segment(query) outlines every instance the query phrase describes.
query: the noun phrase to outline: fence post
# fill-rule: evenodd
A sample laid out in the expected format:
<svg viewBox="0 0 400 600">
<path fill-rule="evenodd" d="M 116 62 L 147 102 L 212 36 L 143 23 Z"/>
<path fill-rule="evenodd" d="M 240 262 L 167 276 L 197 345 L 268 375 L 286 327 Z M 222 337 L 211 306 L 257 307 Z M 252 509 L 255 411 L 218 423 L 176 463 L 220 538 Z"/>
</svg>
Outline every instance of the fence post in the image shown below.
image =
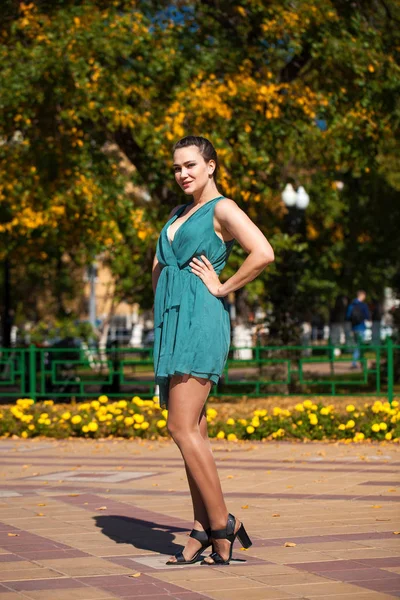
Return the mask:
<svg viewBox="0 0 400 600">
<path fill-rule="evenodd" d="M 387 339 L 387 367 L 388 389 L 387 393 L 388 395 L 388 401 L 391 405 L 393 400 L 394 388 L 394 376 L 393 353 L 393 341 L 389 336 Z"/>
<path fill-rule="evenodd" d="M 36 348 L 32 343 L 29 347 L 29 395 L 36 403 Z"/>
</svg>

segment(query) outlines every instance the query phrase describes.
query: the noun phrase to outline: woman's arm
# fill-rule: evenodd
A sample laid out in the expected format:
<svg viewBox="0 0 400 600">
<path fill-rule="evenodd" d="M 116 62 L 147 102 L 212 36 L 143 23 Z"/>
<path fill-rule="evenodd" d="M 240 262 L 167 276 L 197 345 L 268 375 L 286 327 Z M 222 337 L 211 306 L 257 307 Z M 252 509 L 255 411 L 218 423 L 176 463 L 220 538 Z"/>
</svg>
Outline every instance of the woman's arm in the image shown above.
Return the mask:
<svg viewBox="0 0 400 600">
<path fill-rule="evenodd" d="M 269 264 L 274 261 L 274 252 L 270 244 L 267 239 L 261 231 L 238 205 L 232 199 L 223 199 L 215 206 L 215 216 L 223 227 L 231 233 L 248 255 L 236 273 L 220 286 L 218 296 L 225 296 L 230 292 L 235 291 L 241 288 L 249 282 L 255 279 L 264 269 Z"/>
<path fill-rule="evenodd" d="M 152 268 L 152 282 L 153 292 L 155 296 L 157 285 L 157 283 L 163 267 L 159 262 L 156 255 L 154 257 Z M 179 205 L 179 206 L 172 209 L 169 215 L 168 220 L 172 218 L 173 215 L 184 205 Z"/>
</svg>

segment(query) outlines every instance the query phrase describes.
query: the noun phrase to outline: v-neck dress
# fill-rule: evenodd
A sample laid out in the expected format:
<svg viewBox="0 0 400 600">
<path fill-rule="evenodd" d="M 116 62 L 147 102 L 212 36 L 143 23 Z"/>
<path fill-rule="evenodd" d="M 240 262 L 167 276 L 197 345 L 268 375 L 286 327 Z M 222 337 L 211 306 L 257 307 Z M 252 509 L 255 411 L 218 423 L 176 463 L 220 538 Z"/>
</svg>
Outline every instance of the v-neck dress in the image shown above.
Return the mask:
<svg viewBox="0 0 400 600">
<path fill-rule="evenodd" d="M 219 196 L 203 205 L 188 217 L 177 229 L 171 243 L 167 233 L 168 228 L 185 210 L 188 204 L 183 205 L 164 226 L 157 241 L 156 255 L 162 269 L 157 284 L 154 303 L 154 350 L 153 354 L 155 381 L 159 387 L 160 407 L 168 408 L 169 387 L 170 377 L 174 374 L 189 374 L 210 380 L 215 384 L 219 381 L 227 359 L 230 345 L 230 320 L 226 299 L 214 296 L 199 276 L 192 272 L 189 264 L 195 256 L 200 260 L 202 254 L 207 257 L 218 275 L 223 270 L 236 239 L 225 242 L 216 234 L 213 223 L 215 204 L 225 196 Z"/>
</svg>

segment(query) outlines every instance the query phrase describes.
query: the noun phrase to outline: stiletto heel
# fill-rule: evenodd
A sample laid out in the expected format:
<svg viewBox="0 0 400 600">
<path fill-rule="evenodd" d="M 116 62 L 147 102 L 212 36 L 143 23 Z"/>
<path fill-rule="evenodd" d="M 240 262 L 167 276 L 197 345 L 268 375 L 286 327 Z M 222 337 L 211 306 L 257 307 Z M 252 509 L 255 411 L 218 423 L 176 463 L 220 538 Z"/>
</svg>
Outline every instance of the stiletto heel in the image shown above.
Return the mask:
<svg viewBox="0 0 400 600">
<path fill-rule="evenodd" d="M 202 545 L 201 547 L 194 555 L 190 560 L 185 560 L 182 551 L 177 552 L 175 555 L 176 561 L 169 560 L 165 564 L 169 565 L 173 565 L 180 564 L 178 565 L 187 564 L 193 564 L 207 547 L 211 546 L 211 539 L 210 537 L 212 529 L 208 528 L 204 531 L 194 530 L 193 528 L 189 536 L 199 541 Z"/>
<path fill-rule="evenodd" d="M 211 530 L 211 537 L 215 539 L 227 539 L 231 542 L 229 556 L 227 560 L 223 559 L 219 553 L 215 551 L 210 555 L 214 562 L 210 563 L 204 560 L 200 564 L 214 565 L 212 564 L 221 565 L 225 565 L 229 564 L 232 557 L 232 552 L 234 541 L 238 536 L 244 548 L 251 547 L 252 543 L 242 523 L 236 533 L 234 533 L 235 523 L 235 516 L 229 513 L 226 527 L 224 529 L 216 530 Z"/>
</svg>

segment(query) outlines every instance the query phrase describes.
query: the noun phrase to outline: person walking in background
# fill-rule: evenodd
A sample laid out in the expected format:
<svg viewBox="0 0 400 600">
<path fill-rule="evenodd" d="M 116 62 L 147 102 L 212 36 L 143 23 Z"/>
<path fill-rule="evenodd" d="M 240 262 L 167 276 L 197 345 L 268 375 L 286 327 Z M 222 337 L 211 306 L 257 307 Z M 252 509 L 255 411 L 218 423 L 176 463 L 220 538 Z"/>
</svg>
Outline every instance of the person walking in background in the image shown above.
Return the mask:
<svg viewBox="0 0 400 600">
<path fill-rule="evenodd" d="M 366 297 L 366 292 L 363 290 L 357 290 L 357 296 L 351 303 L 348 308 L 346 318 L 350 321 L 354 339 L 356 346 L 354 350 L 351 368 L 357 368 L 357 361 L 359 361 L 361 357 L 361 345 L 365 337 L 366 325 L 365 321 L 370 320 L 370 313 L 367 305 L 365 301 Z"/>
</svg>

